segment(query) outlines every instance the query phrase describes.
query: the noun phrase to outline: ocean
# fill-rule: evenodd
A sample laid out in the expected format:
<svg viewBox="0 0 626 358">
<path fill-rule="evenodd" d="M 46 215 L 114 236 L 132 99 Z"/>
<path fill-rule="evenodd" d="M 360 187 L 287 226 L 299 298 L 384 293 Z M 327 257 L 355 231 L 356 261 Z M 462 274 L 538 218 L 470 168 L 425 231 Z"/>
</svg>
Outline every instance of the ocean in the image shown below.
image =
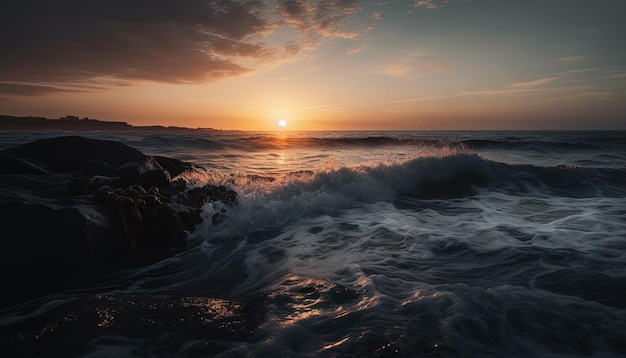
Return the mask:
<svg viewBox="0 0 626 358">
<path fill-rule="evenodd" d="M 169 132 L 0 132 L 0 150 L 38 139 L 71 134 L 92 138 L 117 140 L 148 154 L 177 158 L 203 167 L 182 175 L 191 187 L 209 183 L 226 185 L 238 193 L 239 205 L 228 209 L 225 220 L 214 225 L 210 218 L 225 208 L 218 202 L 203 207 L 204 221 L 187 237 L 187 246 L 175 255 L 150 265 L 108 275 L 66 291 L 28 301 L 0 311 L 0 332 L 32 341 L 32 356 L 99 357 L 626 357 L 626 132 L 512 131 L 438 131 L 254 132 L 198 130 Z"/>
</svg>

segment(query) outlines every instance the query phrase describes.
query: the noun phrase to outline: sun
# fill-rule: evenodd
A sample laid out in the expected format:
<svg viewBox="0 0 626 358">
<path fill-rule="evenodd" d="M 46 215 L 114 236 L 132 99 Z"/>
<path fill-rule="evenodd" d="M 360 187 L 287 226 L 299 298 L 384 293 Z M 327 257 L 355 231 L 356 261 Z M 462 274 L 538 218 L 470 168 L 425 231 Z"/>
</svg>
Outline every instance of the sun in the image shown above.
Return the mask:
<svg viewBox="0 0 626 358">
<path fill-rule="evenodd" d="M 277 122 L 277 123 L 279 127 L 284 128 L 287 126 L 287 121 L 283 119 L 282 119 Z"/>
</svg>

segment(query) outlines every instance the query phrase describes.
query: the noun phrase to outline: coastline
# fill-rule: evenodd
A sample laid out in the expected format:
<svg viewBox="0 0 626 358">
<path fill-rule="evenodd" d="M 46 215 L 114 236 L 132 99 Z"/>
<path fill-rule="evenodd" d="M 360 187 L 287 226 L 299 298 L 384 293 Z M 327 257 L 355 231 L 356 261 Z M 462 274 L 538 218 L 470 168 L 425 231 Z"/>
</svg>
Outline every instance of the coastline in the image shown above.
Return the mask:
<svg viewBox="0 0 626 358">
<path fill-rule="evenodd" d="M 134 126 L 126 122 L 110 121 L 106 121 L 88 118 L 80 118 L 73 116 L 64 117 L 57 119 L 53 119 L 31 116 L 21 117 L 4 115 L 0 115 L 0 131 L 5 130 L 33 131 L 50 130 L 90 131 L 167 131 L 215 131 L 218 129 L 210 128 L 192 128 L 172 126 L 162 126 L 158 125 L 148 126 Z"/>
</svg>

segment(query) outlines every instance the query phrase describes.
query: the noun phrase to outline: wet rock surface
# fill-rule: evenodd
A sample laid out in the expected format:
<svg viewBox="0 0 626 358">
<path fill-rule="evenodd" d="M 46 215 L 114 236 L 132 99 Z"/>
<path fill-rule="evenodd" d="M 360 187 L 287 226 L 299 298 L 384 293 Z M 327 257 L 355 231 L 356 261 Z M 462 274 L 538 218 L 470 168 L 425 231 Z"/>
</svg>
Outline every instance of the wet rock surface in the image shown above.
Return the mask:
<svg viewBox="0 0 626 358">
<path fill-rule="evenodd" d="M 7 294 L 2 296 L 0 307 L 5 307 L 33 297 L 55 291 L 100 274 L 151 262 L 170 255 L 184 246 L 186 237 L 201 221 L 201 208 L 205 203 L 222 200 L 226 207 L 237 204 L 237 193 L 225 187 L 210 185 L 190 189 L 184 181 L 176 178 L 180 173 L 195 169 L 193 165 L 171 158 L 148 156 L 122 143 L 71 136 L 41 140 L 0 152 L 0 215 L 2 222 L 0 270 Z M 222 220 L 214 218 L 214 225 Z"/>
</svg>

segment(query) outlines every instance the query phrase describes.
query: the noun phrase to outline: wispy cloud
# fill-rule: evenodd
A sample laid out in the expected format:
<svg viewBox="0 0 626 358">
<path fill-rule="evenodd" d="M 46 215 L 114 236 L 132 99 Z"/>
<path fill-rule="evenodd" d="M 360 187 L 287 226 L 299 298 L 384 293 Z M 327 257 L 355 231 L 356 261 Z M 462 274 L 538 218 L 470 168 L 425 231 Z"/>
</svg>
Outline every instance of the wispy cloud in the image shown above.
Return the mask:
<svg viewBox="0 0 626 358">
<path fill-rule="evenodd" d="M 361 52 L 367 48 L 365 46 L 361 46 L 359 47 L 355 47 L 348 49 L 346 53 L 348 55 L 352 55 Z"/>
<path fill-rule="evenodd" d="M 398 63 L 394 63 L 389 65 L 384 68 L 384 73 L 394 76 L 402 76 L 409 72 L 411 68 L 411 67 L 409 63 L 404 63 L 400 62 Z"/>
<path fill-rule="evenodd" d="M 538 79 L 534 80 L 525 82 L 522 82 L 512 83 L 507 86 L 512 87 L 518 87 L 516 88 L 525 87 L 532 87 L 541 86 L 552 82 L 560 78 L 561 77 L 545 77 Z"/>
<path fill-rule="evenodd" d="M 333 103 L 329 104 L 322 104 L 307 106 L 299 108 L 299 110 L 326 110 L 339 108 L 343 108 L 345 107 L 345 103 Z"/>
<path fill-rule="evenodd" d="M 15 94 L 27 96 L 35 96 L 49 93 L 58 92 L 67 92 L 68 90 L 59 87 L 42 85 L 36 85 L 16 83 L 12 83 L 0 82 L 0 93 L 9 94 Z"/>
<path fill-rule="evenodd" d="M 428 57 L 432 55 L 430 51 L 414 51 L 399 57 L 383 68 L 381 72 L 392 76 L 403 77 L 409 76 L 412 78 L 418 78 L 422 77 L 424 71 L 429 72 L 434 72 L 447 73 L 449 70 L 449 66 L 445 63 L 441 61 L 435 61 L 427 60 Z"/>
<path fill-rule="evenodd" d="M 352 39 L 356 38 L 369 31 L 370 28 L 366 26 L 359 26 L 355 29 L 349 30 L 344 29 L 346 20 L 352 15 L 359 11 L 360 9 L 358 0 L 342 0 L 338 1 L 324 0 L 320 1 L 302 0 L 278 0 L 278 12 L 284 18 L 284 22 L 291 25 L 300 33 L 314 39 L 321 38 L 331 38 Z"/>
<path fill-rule="evenodd" d="M 620 73 L 618 74 L 610 75 L 609 78 L 614 79 L 619 79 L 626 78 L 626 73 Z"/>
<path fill-rule="evenodd" d="M 435 9 L 445 5 L 447 5 L 451 2 L 448 0 L 415 0 L 413 4 L 414 7 L 420 7 L 428 9 Z"/>
<path fill-rule="evenodd" d="M 34 84 L 26 82 L 10 82 L 0 81 L 0 93 L 27 96 L 37 96 L 51 93 L 66 92 L 94 92 L 106 90 L 114 86 L 123 86 L 125 85 L 112 81 L 110 82 L 102 81 L 98 85 L 98 81 L 90 82 L 65 83 L 58 85 L 42 83 L 43 84 Z"/>
<path fill-rule="evenodd" d="M 554 103 L 575 101 L 581 99 L 589 99 L 622 103 L 626 102 L 626 97 L 618 90 L 610 90 L 597 86 L 598 78 L 603 79 L 609 78 L 618 79 L 626 78 L 623 65 L 615 67 L 609 67 L 583 68 L 556 73 L 535 80 L 505 84 L 498 86 L 475 89 L 459 89 L 436 95 L 419 96 L 361 103 L 337 103 L 312 107 L 318 110 L 329 112 L 338 112 L 360 108 L 379 107 L 386 106 L 387 110 L 395 110 L 394 105 L 398 105 L 414 103 L 424 103 L 424 105 L 440 105 L 445 103 L 453 107 L 456 99 L 467 98 L 475 98 L 482 103 L 486 101 L 493 104 L 494 108 L 517 107 L 526 107 L 536 105 L 549 105 Z M 408 54 L 405 58 L 421 59 L 430 53 L 425 51 Z M 404 73 L 408 72 L 404 67 L 400 66 L 396 68 L 387 68 L 391 72 Z M 608 78 L 607 73 L 612 73 Z"/>
<path fill-rule="evenodd" d="M 607 91 L 586 91 L 586 87 L 580 86 L 577 87 L 572 86 L 568 87 L 530 88 L 515 88 L 507 87 L 503 88 L 499 87 L 474 90 L 465 90 L 459 89 L 451 93 L 445 93 L 440 95 L 412 97 L 383 101 L 354 104 L 337 104 L 318 108 L 326 111 L 333 112 L 366 107 L 388 106 L 392 105 L 425 102 L 438 102 L 453 99 L 467 97 L 486 97 L 496 99 L 509 96 L 530 96 L 542 94 L 539 98 L 543 100 L 559 101 L 575 99 L 575 98 L 608 96 Z M 521 106 L 530 103 L 527 101 L 518 101 Z"/>
<path fill-rule="evenodd" d="M 566 64 L 571 63 L 584 61 L 588 59 L 588 57 L 586 56 L 566 56 L 568 57 L 563 57 L 559 59 L 559 63 L 562 64 Z"/>
</svg>

